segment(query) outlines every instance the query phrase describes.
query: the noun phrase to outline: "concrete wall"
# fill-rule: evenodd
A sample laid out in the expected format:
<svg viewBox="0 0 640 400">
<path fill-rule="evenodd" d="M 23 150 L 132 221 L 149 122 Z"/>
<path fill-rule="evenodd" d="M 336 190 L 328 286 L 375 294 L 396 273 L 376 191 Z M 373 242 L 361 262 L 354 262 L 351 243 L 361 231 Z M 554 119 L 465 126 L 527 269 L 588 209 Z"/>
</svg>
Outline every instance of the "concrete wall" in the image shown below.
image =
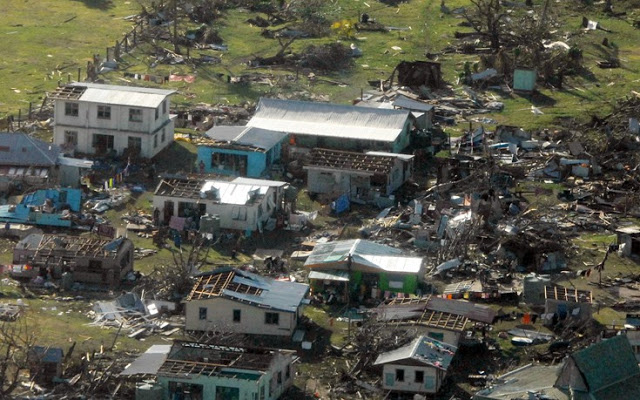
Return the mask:
<svg viewBox="0 0 640 400">
<path fill-rule="evenodd" d="M 583 320 L 590 319 L 592 315 L 592 305 L 589 303 L 579 303 L 563 301 L 563 300 L 546 299 L 545 304 L 545 313 L 558 313 L 559 308 L 563 305 L 566 307 L 567 316 L 566 319 L 570 319 L 575 318 L 572 313 L 574 309 L 578 308 L 581 310 L 577 316 L 578 319 Z"/>
<path fill-rule="evenodd" d="M 167 113 L 162 113 L 162 104 L 159 108 L 159 114 L 157 120 L 155 116 L 156 108 L 142 108 L 142 122 L 129 122 L 129 109 L 135 107 L 111 106 L 111 119 L 101 119 L 96 116 L 99 104 L 78 102 L 79 110 L 77 117 L 65 115 L 65 101 L 57 100 L 54 106 L 54 143 L 58 145 L 65 145 L 65 131 L 71 131 L 78 132 L 78 142 L 75 151 L 88 154 L 94 154 L 95 150 L 92 146 L 93 133 L 114 136 L 114 149 L 119 155 L 128 145 L 128 136 L 141 138 L 141 156 L 151 158 L 168 145 L 174 140 L 174 118 L 170 118 L 168 111 L 170 106 L 169 99 L 165 99 Z M 161 138 L 164 129 L 164 142 Z M 157 139 L 157 146 L 154 144 Z"/>
<path fill-rule="evenodd" d="M 219 297 L 210 299 L 194 300 L 186 303 L 185 310 L 186 323 L 185 330 L 207 331 L 214 328 L 248 334 L 263 335 L 292 336 L 297 324 L 297 314 L 262 308 L 252 305 Z M 279 325 L 265 324 L 265 313 L 273 313 L 279 313 Z M 241 310 L 241 322 L 233 322 L 233 310 Z M 200 307 L 207 307 L 206 320 L 200 320 Z"/>
<path fill-rule="evenodd" d="M 178 216 L 178 203 L 183 202 L 194 204 L 206 204 L 206 213 L 220 216 L 220 227 L 223 229 L 228 229 L 248 231 L 256 231 L 259 222 L 265 223 L 273 214 L 280 203 L 282 194 L 277 189 L 273 187 L 268 190 L 266 195 L 257 203 L 250 205 L 240 205 L 220 204 L 208 199 L 198 199 L 182 198 L 154 195 L 153 202 L 154 208 L 158 208 L 162 217 L 164 214 L 164 209 L 165 201 L 173 201 L 174 205 L 174 210 L 173 215 Z M 246 220 L 234 219 L 234 209 L 241 208 L 246 209 Z M 275 208 L 270 205 L 268 199 L 273 197 L 273 192 L 276 192 Z M 259 210 L 261 206 L 262 212 L 259 217 Z"/>
<path fill-rule="evenodd" d="M 396 364 L 385 364 L 383 370 L 382 384 L 385 390 L 401 391 L 417 393 L 435 393 L 439 391 L 444 377 L 444 373 L 435 367 L 423 366 L 412 366 Z M 396 369 L 404 369 L 404 382 L 396 381 Z M 424 371 L 424 378 L 423 382 L 415 382 L 416 371 Z"/>
<path fill-rule="evenodd" d="M 212 155 L 217 153 L 220 154 L 227 154 L 242 155 L 247 157 L 246 177 L 259 178 L 263 176 L 269 166 L 267 164 L 267 157 L 266 153 L 247 151 L 219 148 L 203 146 L 199 146 L 197 151 L 196 170 L 199 170 L 200 161 L 203 161 L 205 166 L 205 173 L 212 173 L 237 176 L 241 176 L 240 171 L 227 168 L 223 169 L 214 167 L 212 164 Z"/>
</svg>

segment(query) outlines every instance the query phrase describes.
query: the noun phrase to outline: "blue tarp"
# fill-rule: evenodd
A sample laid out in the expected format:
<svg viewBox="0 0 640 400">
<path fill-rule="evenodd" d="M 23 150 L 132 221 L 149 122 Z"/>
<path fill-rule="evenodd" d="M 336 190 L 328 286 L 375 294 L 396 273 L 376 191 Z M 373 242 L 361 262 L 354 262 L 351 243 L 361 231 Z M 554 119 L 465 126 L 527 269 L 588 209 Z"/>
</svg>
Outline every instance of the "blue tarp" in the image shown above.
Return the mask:
<svg viewBox="0 0 640 400">
<path fill-rule="evenodd" d="M 332 209 L 337 213 L 335 214 L 339 214 L 345 211 L 349 210 L 350 204 L 349 198 L 347 194 L 344 194 L 339 197 L 333 202 L 332 203 Z"/>
</svg>

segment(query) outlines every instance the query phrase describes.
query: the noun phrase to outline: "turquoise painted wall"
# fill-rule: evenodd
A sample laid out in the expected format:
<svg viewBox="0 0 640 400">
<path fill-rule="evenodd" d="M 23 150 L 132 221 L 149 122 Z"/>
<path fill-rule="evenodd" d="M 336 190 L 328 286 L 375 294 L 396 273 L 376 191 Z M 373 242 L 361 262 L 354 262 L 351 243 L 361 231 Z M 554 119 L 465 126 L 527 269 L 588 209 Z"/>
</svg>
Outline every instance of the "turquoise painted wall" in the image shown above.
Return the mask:
<svg viewBox="0 0 640 400">
<path fill-rule="evenodd" d="M 237 150 L 216 148 L 204 146 L 199 146 L 197 150 L 196 172 L 201 160 L 205 163 L 205 173 L 213 173 L 229 175 L 238 175 L 235 171 L 212 168 L 211 162 L 212 160 L 212 154 L 216 153 L 223 154 L 234 154 L 247 156 L 247 177 L 255 178 L 259 178 L 263 176 L 274 162 L 279 161 L 281 157 L 282 147 L 282 143 L 278 143 L 266 153 Z"/>
</svg>

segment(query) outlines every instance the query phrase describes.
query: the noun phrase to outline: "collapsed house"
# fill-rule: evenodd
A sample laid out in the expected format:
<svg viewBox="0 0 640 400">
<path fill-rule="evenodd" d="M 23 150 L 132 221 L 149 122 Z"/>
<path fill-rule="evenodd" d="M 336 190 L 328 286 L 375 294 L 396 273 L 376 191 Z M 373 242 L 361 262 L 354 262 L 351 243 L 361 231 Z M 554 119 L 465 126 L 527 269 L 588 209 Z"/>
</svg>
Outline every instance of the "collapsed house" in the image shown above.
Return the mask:
<svg viewBox="0 0 640 400">
<path fill-rule="evenodd" d="M 459 342 L 469 320 L 466 316 L 433 310 L 428 309 L 428 305 L 431 298 L 429 296 L 421 298 L 396 298 L 380 305 L 373 311 L 377 322 L 386 324 L 390 324 L 396 327 L 400 327 L 415 328 L 419 334 L 457 347 Z"/>
<path fill-rule="evenodd" d="M 413 118 L 408 110 L 385 109 L 302 101 L 261 98 L 254 116 L 248 121 L 247 126 L 273 131 L 288 133 L 288 155 L 294 158 L 296 154 L 304 155 L 314 148 L 322 148 L 355 151 L 375 150 L 399 153 L 409 145 L 411 133 L 413 129 Z"/>
<path fill-rule="evenodd" d="M 121 236 L 114 240 L 99 239 L 88 236 L 77 236 L 46 234 L 31 234 L 16 244 L 13 254 L 13 263 L 25 265 L 16 277 L 33 279 L 37 277 L 57 279 L 63 278 L 64 273 L 69 274 L 73 282 L 118 286 L 128 273 L 133 271 L 134 247 L 132 241 Z"/>
<path fill-rule="evenodd" d="M 244 231 L 248 234 L 256 230 L 261 231 L 265 228 L 275 228 L 275 215 L 284 212 L 285 188 L 289 185 L 285 182 L 253 179 L 239 177 L 231 181 L 170 178 L 161 180 L 154 193 L 153 205 L 161 217 L 164 224 L 168 224 L 175 229 L 181 230 L 191 227 L 197 227 L 201 217 L 206 214 L 219 216 L 219 228 Z"/>
<path fill-rule="evenodd" d="M 634 400 L 640 397 L 640 369 L 626 335 L 619 335 L 609 339 L 603 340 L 570 355 L 561 366 L 539 366 L 527 365 L 497 378 L 491 386 L 476 393 L 473 400 L 498 400 L 529 399 L 533 398 L 557 400 L 583 399 L 596 400 Z"/>
<path fill-rule="evenodd" d="M 103 155 L 108 153 L 135 155 L 150 159 L 174 141 L 174 121 L 176 116 L 169 114 L 170 106 L 168 97 L 176 91 L 159 89 L 76 82 L 58 88 L 48 96 L 54 100 L 54 143 L 70 154 L 78 153 Z"/>
<path fill-rule="evenodd" d="M 636 226 L 626 226 L 616 229 L 617 239 L 617 244 L 620 245 L 620 253 L 625 256 L 629 257 L 634 256 L 640 256 L 640 227 Z"/>
<path fill-rule="evenodd" d="M 422 394 L 427 393 L 431 394 L 436 393 L 441 389 L 450 364 L 457 351 L 456 347 L 425 336 L 420 336 L 409 344 L 399 348 L 379 355 L 374 364 L 383 367 L 382 378 L 382 385 L 385 390 Z"/>
<path fill-rule="evenodd" d="M 0 222 L 12 224 L 20 224 L 50 226 L 61 227 L 70 227 L 78 225 L 78 221 L 73 218 L 73 213 L 77 213 L 81 211 L 82 191 L 78 189 L 41 189 L 23 196 L 19 204 L 13 205 L 4 205 L 0 206 Z"/>
<path fill-rule="evenodd" d="M 335 197 L 347 193 L 351 201 L 369 202 L 376 196 L 389 196 L 403 184 L 412 178 L 414 156 L 401 154 L 377 152 L 358 153 L 316 148 L 311 150 L 303 168 L 307 171 L 307 181 L 309 193 L 331 194 Z"/>
<path fill-rule="evenodd" d="M 295 352 L 290 350 L 251 347 L 238 345 L 177 341 L 172 345 L 154 345 L 126 368 L 119 376 L 129 378 L 155 376 L 155 382 L 142 382 L 136 386 L 136 400 L 155 399 L 171 400 L 180 398 L 196 400 L 211 399 L 256 399 L 273 400 L 277 399 L 292 386 L 295 373 Z"/>
<path fill-rule="evenodd" d="M 271 131 L 254 127 L 232 126 L 215 126 L 205 133 L 207 138 L 196 141 L 198 147 L 196 165 L 199 173 L 211 173 L 256 178 L 260 178 L 270 173 L 272 168 L 281 159 L 283 143 L 287 136 L 284 132 Z"/>
<path fill-rule="evenodd" d="M 287 281 L 280 281 L 230 267 L 225 267 L 197 275 L 195 283 L 185 302 L 186 330 L 197 331 L 227 331 L 252 335 L 268 335 L 273 337 L 290 338 L 296 329 L 304 307 L 309 302 L 305 299 L 309 291 L 309 285 Z"/>
<path fill-rule="evenodd" d="M 346 301 L 348 295 L 354 296 L 360 300 L 382 298 L 387 298 L 394 294 L 413 294 L 417 292 L 420 284 L 424 279 L 424 267 L 422 257 L 407 257 L 402 250 L 362 239 L 355 239 L 317 244 L 303 266 L 310 270 L 309 277 L 314 293 L 323 293 L 327 298 L 333 296 L 340 301 Z"/>
</svg>

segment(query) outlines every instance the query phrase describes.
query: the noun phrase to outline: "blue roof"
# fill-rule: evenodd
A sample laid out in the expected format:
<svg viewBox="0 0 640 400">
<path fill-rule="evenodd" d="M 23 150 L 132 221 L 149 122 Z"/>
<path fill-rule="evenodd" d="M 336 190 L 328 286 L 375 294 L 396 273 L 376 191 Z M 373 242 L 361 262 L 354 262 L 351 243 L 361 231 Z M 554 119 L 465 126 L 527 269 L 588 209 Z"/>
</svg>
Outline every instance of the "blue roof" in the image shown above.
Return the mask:
<svg viewBox="0 0 640 400">
<path fill-rule="evenodd" d="M 288 312 L 295 312 L 302 303 L 309 290 L 309 286 L 305 284 L 287 281 L 282 281 L 229 267 L 225 267 L 198 275 L 194 289 L 186 301 L 204 299 L 221 296 L 231 299 L 246 302 L 265 308 Z M 230 278 L 225 277 L 225 284 L 218 286 L 212 282 L 217 281 L 216 276 L 224 274 Z"/>
<path fill-rule="evenodd" d="M 38 360 L 42 362 L 53 363 L 58 363 L 62 362 L 63 355 L 63 351 L 61 348 L 53 347 L 38 346 L 34 346 L 31 351 L 34 357 Z"/>
<path fill-rule="evenodd" d="M 20 203 L 16 205 L 6 205 L 0 206 L 0 221 L 4 222 L 61 226 L 70 226 L 70 220 L 61 220 L 58 213 L 61 212 L 61 207 L 67 205 L 74 212 L 79 212 L 81 209 L 82 191 L 79 189 L 43 189 L 24 195 Z M 46 216 L 48 218 L 42 218 L 38 217 L 30 218 L 31 211 L 29 207 L 38 207 L 44 205 L 47 199 L 51 199 L 53 204 L 54 210 L 54 214 L 36 213 L 42 217 Z"/>
<path fill-rule="evenodd" d="M 0 164 L 5 165 L 46 167 L 56 165 L 58 157 L 61 151 L 59 147 L 51 143 L 47 143 L 23 133 L 0 133 Z"/>
</svg>

